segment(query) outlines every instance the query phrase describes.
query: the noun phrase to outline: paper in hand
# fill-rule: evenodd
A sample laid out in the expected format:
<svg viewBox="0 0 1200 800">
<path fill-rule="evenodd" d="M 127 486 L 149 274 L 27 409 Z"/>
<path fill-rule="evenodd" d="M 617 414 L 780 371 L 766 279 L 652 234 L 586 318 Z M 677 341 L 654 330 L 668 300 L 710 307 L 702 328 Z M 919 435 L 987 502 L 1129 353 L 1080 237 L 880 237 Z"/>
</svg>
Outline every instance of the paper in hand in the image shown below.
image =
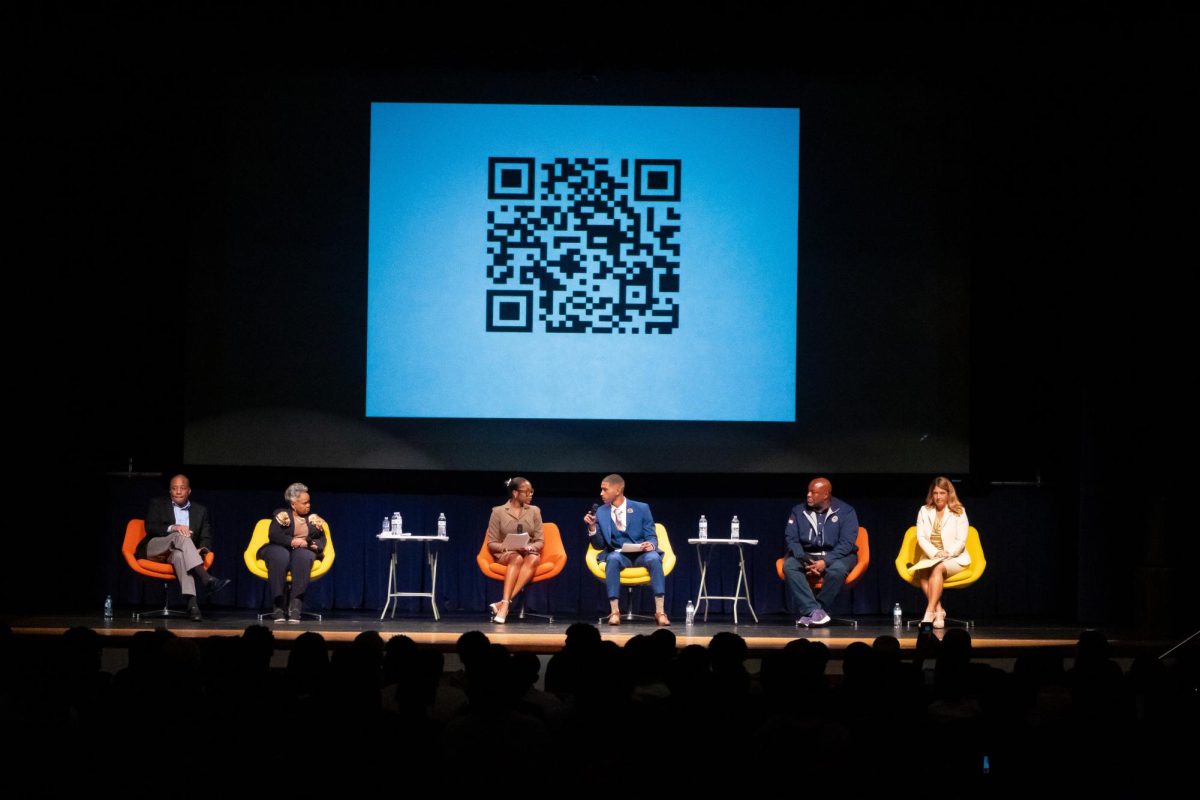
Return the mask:
<svg viewBox="0 0 1200 800">
<path fill-rule="evenodd" d="M 529 540 L 529 533 L 514 533 L 506 536 L 501 543 L 504 550 L 523 550 L 528 546 Z"/>
</svg>

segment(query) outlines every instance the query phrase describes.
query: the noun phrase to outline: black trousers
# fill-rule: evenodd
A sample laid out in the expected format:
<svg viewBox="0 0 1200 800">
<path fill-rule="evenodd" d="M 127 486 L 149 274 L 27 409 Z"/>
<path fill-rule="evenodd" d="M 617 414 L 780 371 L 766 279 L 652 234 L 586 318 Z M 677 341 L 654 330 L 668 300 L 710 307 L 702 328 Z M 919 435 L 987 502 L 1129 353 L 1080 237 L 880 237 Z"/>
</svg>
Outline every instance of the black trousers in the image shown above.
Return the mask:
<svg viewBox="0 0 1200 800">
<path fill-rule="evenodd" d="M 284 596 L 286 591 L 286 577 L 289 570 L 292 575 L 292 597 L 302 600 L 309 584 L 312 567 L 317 555 L 312 551 L 304 548 L 292 549 L 272 543 L 267 543 L 261 547 L 257 554 L 259 558 L 266 562 L 268 574 L 268 581 L 273 601 Z"/>
</svg>

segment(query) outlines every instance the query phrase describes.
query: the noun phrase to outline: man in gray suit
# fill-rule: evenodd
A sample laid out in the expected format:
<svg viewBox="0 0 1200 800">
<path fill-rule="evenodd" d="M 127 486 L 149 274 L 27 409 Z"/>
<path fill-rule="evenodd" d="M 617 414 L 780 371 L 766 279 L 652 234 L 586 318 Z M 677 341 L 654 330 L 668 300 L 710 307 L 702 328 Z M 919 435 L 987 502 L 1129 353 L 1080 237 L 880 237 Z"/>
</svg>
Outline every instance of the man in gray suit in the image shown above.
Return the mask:
<svg viewBox="0 0 1200 800">
<path fill-rule="evenodd" d="M 208 511 L 204 506 L 190 501 L 191 488 L 189 479 L 182 474 L 172 477 L 169 498 L 155 497 L 149 505 L 145 521 L 147 536 L 138 544 L 137 557 L 172 564 L 188 606 L 188 615 L 194 622 L 202 619 L 197 600 L 196 582 L 208 597 L 223 589 L 231 581 L 211 576 L 204 567 L 204 556 L 211 550 L 212 532 Z"/>
</svg>

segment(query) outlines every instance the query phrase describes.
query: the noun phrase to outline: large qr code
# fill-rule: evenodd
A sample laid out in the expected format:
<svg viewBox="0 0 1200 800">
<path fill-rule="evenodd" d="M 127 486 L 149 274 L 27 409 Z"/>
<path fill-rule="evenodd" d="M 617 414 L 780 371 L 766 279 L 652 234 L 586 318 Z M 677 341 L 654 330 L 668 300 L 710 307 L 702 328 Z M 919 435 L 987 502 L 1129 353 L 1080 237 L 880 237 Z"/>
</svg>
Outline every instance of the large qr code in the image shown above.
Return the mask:
<svg viewBox="0 0 1200 800">
<path fill-rule="evenodd" d="M 681 159 L 623 159 L 611 167 L 607 158 L 557 158 L 539 163 L 534 158 L 494 157 L 489 159 L 487 248 L 488 252 L 487 331 L 509 332 L 671 334 L 679 323 Z"/>
</svg>

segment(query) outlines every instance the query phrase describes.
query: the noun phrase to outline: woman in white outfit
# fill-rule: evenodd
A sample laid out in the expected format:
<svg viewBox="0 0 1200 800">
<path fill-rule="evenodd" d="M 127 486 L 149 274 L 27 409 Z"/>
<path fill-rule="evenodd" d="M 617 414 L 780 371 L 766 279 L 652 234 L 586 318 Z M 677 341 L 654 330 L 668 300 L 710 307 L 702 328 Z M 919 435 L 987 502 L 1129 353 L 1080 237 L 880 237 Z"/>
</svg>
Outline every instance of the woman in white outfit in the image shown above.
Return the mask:
<svg viewBox="0 0 1200 800">
<path fill-rule="evenodd" d="M 925 560 L 938 560 L 934 565 L 915 571 L 921 587 L 927 598 L 927 605 L 922 622 L 932 622 L 934 628 L 944 628 L 946 611 L 941 602 L 945 580 L 959 572 L 971 562 L 966 549 L 969 524 L 965 510 L 958 498 L 953 484 L 946 477 L 937 477 L 931 483 L 924 506 L 919 509 L 917 517 L 917 540 Z"/>
</svg>

